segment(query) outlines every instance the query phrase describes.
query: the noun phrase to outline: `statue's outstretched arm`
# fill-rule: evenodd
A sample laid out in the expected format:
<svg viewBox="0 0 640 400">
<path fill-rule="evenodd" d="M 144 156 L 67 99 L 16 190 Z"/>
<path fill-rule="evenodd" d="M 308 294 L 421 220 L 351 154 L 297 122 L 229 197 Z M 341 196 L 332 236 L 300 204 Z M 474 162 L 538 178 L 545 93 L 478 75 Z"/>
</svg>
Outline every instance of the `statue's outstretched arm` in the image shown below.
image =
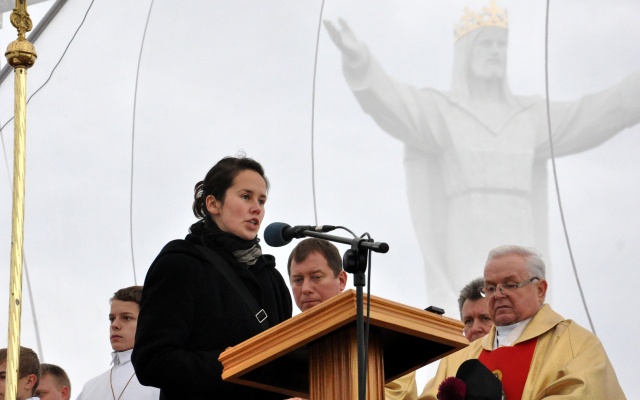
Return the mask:
<svg viewBox="0 0 640 400">
<path fill-rule="evenodd" d="M 330 20 L 323 20 L 323 23 L 330 37 L 336 46 L 342 53 L 344 62 L 350 64 L 355 64 L 363 61 L 366 57 L 366 53 L 364 50 L 364 44 L 359 41 L 355 34 L 344 20 L 339 18 L 338 20 L 340 28 L 336 27 Z"/>
<path fill-rule="evenodd" d="M 368 113 L 378 124 L 386 132 L 412 146 L 423 149 L 437 147 L 429 124 L 431 114 L 438 112 L 430 96 L 426 96 L 413 87 L 395 80 L 386 73 L 370 52 L 365 44 L 359 40 L 355 34 L 344 20 L 338 19 L 339 26 L 328 20 L 322 21 L 331 39 L 342 54 L 343 73 L 348 84 L 364 111 Z"/>
</svg>

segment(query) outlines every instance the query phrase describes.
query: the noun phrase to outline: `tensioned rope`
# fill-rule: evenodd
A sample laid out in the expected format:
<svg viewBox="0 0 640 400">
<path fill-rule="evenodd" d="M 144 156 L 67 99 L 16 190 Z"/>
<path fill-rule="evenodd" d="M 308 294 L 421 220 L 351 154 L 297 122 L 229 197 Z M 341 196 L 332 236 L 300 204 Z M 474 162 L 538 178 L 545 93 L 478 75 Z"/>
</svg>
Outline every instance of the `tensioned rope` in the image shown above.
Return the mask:
<svg viewBox="0 0 640 400">
<path fill-rule="evenodd" d="M 312 180 L 312 190 L 314 217 L 314 224 L 318 226 L 316 193 L 315 188 L 315 152 L 314 145 L 315 137 L 314 133 L 315 121 L 315 107 L 317 67 L 318 59 L 319 45 L 325 1 L 322 0 L 319 16 L 316 38 L 314 61 L 312 93 L 311 128 L 311 158 Z M 358 362 L 358 399 L 364 399 L 366 395 L 365 383 L 367 374 L 368 360 L 368 349 L 370 326 L 369 321 L 370 311 L 371 269 L 372 271 L 370 253 L 368 257 L 367 299 L 366 304 L 367 308 L 364 317 L 366 318 L 364 338 L 364 361 L 362 366 Z M 352 231 L 344 227 L 338 227 L 347 231 L 356 237 Z M 364 233 L 362 237 L 366 236 L 370 237 L 368 233 Z M 363 372 L 359 368 L 364 368 Z"/>
<path fill-rule="evenodd" d="M 574 258 L 568 231 L 564 215 L 564 211 L 561 198 L 555 160 L 554 146 L 550 111 L 549 88 L 548 57 L 549 20 L 550 0 L 547 0 L 545 19 L 545 41 L 544 45 L 545 51 L 545 58 L 544 62 L 545 72 L 545 97 L 546 103 L 547 123 L 549 142 L 554 183 L 560 216 L 566 243 L 574 275 L 579 291 L 581 298 L 592 332 L 596 335 L 596 332 L 585 298 L 578 274 Z"/>
<path fill-rule="evenodd" d="M 312 84 L 311 119 L 311 174 L 312 194 L 314 218 L 314 224 L 318 225 L 315 179 L 315 148 L 314 144 L 315 140 L 315 106 L 317 74 L 318 55 L 319 51 L 319 45 L 325 0 L 322 0 L 319 15 L 316 38 L 314 60 Z"/>
<path fill-rule="evenodd" d="M 146 35 L 153 6 L 155 0 L 151 0 L 144 29 L 139 52 L 136 72 L 134 96 L 132 124 L 131 145 L 131 163 L 130 186 L 129 218 L 130 240 L 130 247 L 134 285 L 137 285 L 136 268 L 135 263 L 133 239 L 133 192 L 134 170 L 134 153 L 136 117 L 138 85 L 141 61 Z"/>
</svg>

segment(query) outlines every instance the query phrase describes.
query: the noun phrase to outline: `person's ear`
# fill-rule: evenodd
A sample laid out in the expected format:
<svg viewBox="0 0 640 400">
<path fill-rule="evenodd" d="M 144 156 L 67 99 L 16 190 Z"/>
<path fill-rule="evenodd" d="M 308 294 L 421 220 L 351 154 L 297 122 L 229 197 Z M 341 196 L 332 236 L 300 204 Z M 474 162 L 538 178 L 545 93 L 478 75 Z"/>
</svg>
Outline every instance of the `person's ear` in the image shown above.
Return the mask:
<svg viewBox="0 0 640 400">
<path fill-rule="evenodd" d="M 216 199 L 213 195 L 208 195 L 205 200 L 205 204 L 208 212 L 212 215 L 216 215 L 220 214 L 221 202 Z"/>
<path fill-rule="evenodd" d="M 342 270 L 341 270 L 338 276 L 338 278 L 340 282 L 339 286 L 341 292 L 345 289 L 348 276 L 347 275 L 346 271 Z"/>
<path fill-rule="evenodd" d="M 63 398 L 68 400 L 70 397 L 70 391 L 68 386 L 63 386 L 61 390 L 60 391 Z"/>
<path fill-rule="evenodd" d="M 28 393 L 32 393 L 34 392 L 34 388 L 36 384 L 38 379 L 36 375 L 34 374 L 30 374 L 25 377 L 26 378 L 24 382 L 24 388 Z"/>
<path fill-rule="evenodd" d="M 538 297 L 541 301 L 541 303 L 544 303 L 544 301 L 546 294 L 548 286 L 547 281 L 543 279 L 544 280 L 541 280 L 537 286 L 538 293 Z"/>
</svg>

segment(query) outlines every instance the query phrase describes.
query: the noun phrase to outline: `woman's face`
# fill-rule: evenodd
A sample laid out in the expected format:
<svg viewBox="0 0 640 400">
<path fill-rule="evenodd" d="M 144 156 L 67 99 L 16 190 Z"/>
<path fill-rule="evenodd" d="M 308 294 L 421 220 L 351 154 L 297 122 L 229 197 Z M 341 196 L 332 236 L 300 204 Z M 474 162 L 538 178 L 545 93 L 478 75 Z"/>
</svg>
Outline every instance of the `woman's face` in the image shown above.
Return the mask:
<svg viewBox="0 0 640 400">
<path fill-rule="evenodd" d="M 227 189 L 223 203 L 210 194 L 206 199 L 206 206 L 213 219 L 221 230 L 235 235 L 250 241 L 256 237 L 264 216 L 264 207 L 267 197 L 266 182 L 260 174 L 252 170 L 244 170 L 235 177 L 231 186 Z"/>
</svg>

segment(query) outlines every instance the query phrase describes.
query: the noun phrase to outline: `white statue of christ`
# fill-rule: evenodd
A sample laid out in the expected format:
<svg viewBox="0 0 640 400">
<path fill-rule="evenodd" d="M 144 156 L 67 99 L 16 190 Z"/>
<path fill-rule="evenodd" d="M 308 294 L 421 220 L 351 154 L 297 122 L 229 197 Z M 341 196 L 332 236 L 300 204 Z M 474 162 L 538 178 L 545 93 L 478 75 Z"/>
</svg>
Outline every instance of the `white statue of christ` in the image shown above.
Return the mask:
<svg viewBox="0 0 640 400">
<path fill-rule="evenodd" d="M 478 13 L 467 10 L 455 32 L 456 36 L 452 85 L 448 92 L 427 88 L 419 89 L 390 78 L 366 47 L 342 19 L 339 28 L 327 20 L 325 26 L 332 40 L 342 52 L 343 70 L 348 84 L 364 111 L 370 115 L 381 128 L 404 143 L 407 193 L 412 219 L 426 267 L 429 302 L 451 311 L 456 309 L 459 290 L 470 280 L 481 275 L 488 251 L 502 244 L 515 244 L 535 247 L 548 257 L 547 161 L 551 157 L 545 98 L 512 95 L 506 79 L 508 28 L 506 13 L 493 2 Z M 640 122 L 640 70 L 613 87 L 572 102 L 550 102 L 550 113 L 554 153 L 559 156 L 581 152 L 599 145 L 624 129 Z"/>
</svg>

